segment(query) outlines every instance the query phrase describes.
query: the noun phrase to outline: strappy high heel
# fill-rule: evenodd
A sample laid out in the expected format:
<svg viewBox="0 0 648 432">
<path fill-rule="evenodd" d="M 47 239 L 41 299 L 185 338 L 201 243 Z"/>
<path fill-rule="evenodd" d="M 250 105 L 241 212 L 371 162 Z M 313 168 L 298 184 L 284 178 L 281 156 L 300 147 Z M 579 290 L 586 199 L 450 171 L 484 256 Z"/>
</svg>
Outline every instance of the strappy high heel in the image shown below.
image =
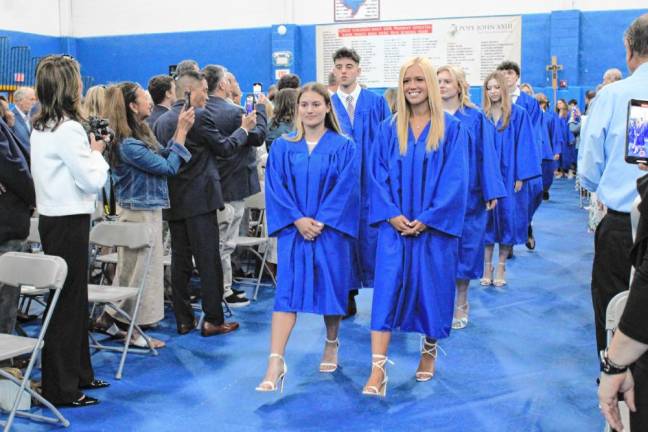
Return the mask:
<svg viewBox="0 0 648 432">
<path fill-rule="evenodd" d="M 506 277 L 506 270 L 505 263 L 498 263 L 498 271 L 500 266 L 502 267 L 502 273 L 501 277 L 496 277 L 493 281 L 493 285 L 496 287 L 502 287 L 506 285 L 507 284 Z"/>
<path fill-rule="evenodd" d="M 389 363 L 393 365 L 394 363 L 389 360 L 387 356 L 379 354 L 372 354 L 372 372 L 373 368 L 377 368 L 381 370 L 383 374 L 383 379 L 379 386 L 369 385 L 364 387 L 363 392 L 361 392 L 365 395 L 386 397 L 388 378 L 386 371 L 386 364 Z"/>
<path fill-rule="evenodd" d="M 483 276 L 480 280 L 480 285 L 483 286 L 490 286 L 492 283 L 493 271 L 493 267 L 491 263 L 489 262 L 485 262 L 484 265 L 484 271 Z"/>
<path fill-rule="evenodd" d="M 288 370 L 284 357 L 280 355 L 272 352 L 269 356 L 270 359 L 277 358 L 281 360 L 283 364 L 283 371 L 276 377 L 275 381 L 265 380 L 258 385 L 255 390 L 259 392 L 274 392 L 277 390 L 279 381 L 281 383 L 280 390 L 282 394 L 283 390 L 285 378 Z M 263 386 L 267 384 L 270 386 Z"/>
<path fill-rule="evenodd" d="M 424 335 L 421 339 L 421 356 L 425 355 L 429 355 L 436 361 L 437 356 L 438 352 L 437 351 L 438 345 L 436 341 L 432 343 L 428 342 Z M 423 371 L 417 370 L 415 377 L 418 382 L 426 382 L 431 380 L 434 375 L 434 371 Z"/>
<path fill-rule="evenodd" d="M 456 305 L 455 312 L 463 312 L 464 316 L 461 318 L 454 318 L 453 316 L 452 327 L 454 329 L 462 329 L 466 327 L 468 323 L 468 318 L 469 304 L 465 303 L 457 306 Z"/>
<path fill-rule="evenodd" d="M 338 363 L 325 362 L 321 362 L 320 364 L 319 371 L 322 373 L 332 373 L 336 371 L 338 367 Z M 339 337 L 334 340 L 330 340 L 327 338 L 325 338 L 325 343 L 330 344 L 336 344 L 336 348 L 338 351 L 340 346 Z"/>
</svg>

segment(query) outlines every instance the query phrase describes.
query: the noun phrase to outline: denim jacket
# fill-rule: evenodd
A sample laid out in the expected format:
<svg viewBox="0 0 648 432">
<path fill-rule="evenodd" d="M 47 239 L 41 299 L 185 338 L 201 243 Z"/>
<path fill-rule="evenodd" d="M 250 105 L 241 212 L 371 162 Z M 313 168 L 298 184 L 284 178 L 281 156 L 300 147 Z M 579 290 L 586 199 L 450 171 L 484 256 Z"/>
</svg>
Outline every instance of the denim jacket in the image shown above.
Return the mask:
<svg viewBox="0 0 648 432">
<path fill-rule="evenodd" d="M 143 142 L 131 137 L 125 139 L 119 146 L 118 154 L 120 162 L 112 170 L 112 177 L 116 199 L 120 207 L 135 210 L 149 210 L 169 207 L 169 198 L 167 182 L 167 176 L 172 176 L 177 173 L 183 161 L 187 163 L 191 158 L 191 154 L 185 147 L 171 140 L 158 154 L 152 150 Z"/>
</svg>

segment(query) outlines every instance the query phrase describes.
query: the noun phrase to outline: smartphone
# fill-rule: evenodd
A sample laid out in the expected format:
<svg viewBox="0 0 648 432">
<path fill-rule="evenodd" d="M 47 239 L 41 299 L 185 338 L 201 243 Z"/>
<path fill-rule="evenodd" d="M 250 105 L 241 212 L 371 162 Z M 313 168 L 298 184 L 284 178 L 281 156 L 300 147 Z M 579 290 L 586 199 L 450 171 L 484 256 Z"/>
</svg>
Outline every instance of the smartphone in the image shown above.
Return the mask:
<svg viewBox="0 0 648 432">
<path fill-rule="evenodd" d="M 255 82 L 253 85 L 253 92 L 255 100 L 258 100 L 259 95 L 262 93 L 263 88 L 262 83 L 258 82 Z"/>
<path fill-rule="evenodd" d="M 246 114 L 249 114 L 254 110 L 255 106 L 255 100 L 254 95 L 248 95 L 246 98 L 245 108 Z"/>
<path fill-rule="evenodd" d="M 626 135 L 625 161 L 633 164 L 644 163 L 648 164 L 648 101 L 644 100 L 631 99 L 628 105 L 628 109 Z"/>
<path fill-rule="evenodd" d="M 188 110 L 191 106 L 191 90 L 186 90 L 184 93 L 184 103 L 183 110 Z"/>
</svg>

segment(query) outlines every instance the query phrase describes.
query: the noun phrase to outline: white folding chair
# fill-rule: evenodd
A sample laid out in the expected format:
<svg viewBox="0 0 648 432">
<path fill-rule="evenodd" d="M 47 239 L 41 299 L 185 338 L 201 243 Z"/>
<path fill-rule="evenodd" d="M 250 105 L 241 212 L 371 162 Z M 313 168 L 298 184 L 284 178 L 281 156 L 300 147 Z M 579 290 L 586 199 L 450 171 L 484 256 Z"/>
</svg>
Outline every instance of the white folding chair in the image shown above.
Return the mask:
<svg viewBox="0 0 648 432">
<path fill-rule="evenodd" d="M 259 192 L 245 199 L 245 207 L 248 209 L 254 209 L 259 210 L 259 218 L 254 225 L 258 237 L 244 236 L 238 236 L 235 240 L 236 246 L 247 249 L 262 261 L 257 278 L 236 278 L 235 280 L 240 283 L 247 283 L 255 285 L 254 293 L 252 299 L 256 301 L 260 286 L 276 286 L 276 281 L 274 275 L 267 266 L 267 257 L 270 246 L 270 239 L 267 235 L 266 226 L 264 222 L 265 208 L 265 197 L 263 192 Z M 272 283 L 261 283 L 264 271 L 266 269 L 272 280 Z M 263 253 L 259 253 L 262 247 Z"/>
<path fill-rule="evenodd" d="M 28 317 L 31 306 L 34 301 L 43 307 L 43 311 L 39 312 L 39 316 L 43 313 L 46 306 L 46 303 L 44 297 L 49 294 L 49 289 L 38 289 L 32 286 L 25 285 L 21 287 L 20 294 L 21 298 L 19 308 Z M 39 227 L 39 219 L 31 217 L 29 234 L 26 240 L 33 253 L 42 253 L 41 241 L 38 229 Z M 26 335 L 21 327 L 17 324 L 16 329 L 21 334 Z"/>
<path fill-rule="evenodd" d="M 137 318 L 143 292 L 145 288 L 146 275 L 151 262 L 153 240 L 151 231 L 147 225 L 143 223 L 111 222 L 100 222 L 91 229 L 90 236 L 90 243 L 95 245 L 109 247 L 122 247 L 134 250 L 145 248 L 146 252 L 145 264 L 140 282 L 138 287 L 98 285 L 90 284 L 88 288 L 88 300 L 93 306 L 93 310 L 97 306 L 105 306 L 112 309 L 127 320 L 129 324 L 127 335 L 122 346 L 107 345 L 97 340 L 90 332 L 91 342 L 91 347 L 97 349 L 121 352 L 120 363 L 116 375 L 116 379 L 121 379 L 126 357 L 129 352 L 144 354 L 149 353 L 154 355 L 158 354 L 152 343 L 151 338 L 145 334 L 137 324 Z M 135 348 L 128 346 L 135 328 L 146 341 L 148 348 Z M 131 298 L 135 298 L 135 305 L 132 317 L 120 307 L 118 303 Z"/>
<path fill-rule="evenodd" d="M 21 381 L 0 368 L 0 376 L 20 386 L 6 422 L 0 421 L 0 425 L 4 423 L 4 432 L 9 431 L 16 416 L 23 417 L 33 420 L 62 425 L 66 427 L 70 424 L 54 406 L 37 392 L 31 389 L 29 382 L 33 368 L 44 344 L 44 337 L 57 304 L 67 273 L 67 266 L 63 258 L 46 255 L 38 255 L 16 252 L 8 252 L 0 257 L 0 290 L 7 286 L 19 288 L 30 286 L 36 289 L 52 290 L 51 302 L 37 338 L 22 337 L 9 334 L 0 334 L 0 361 L 31 353 L 29 363 Z M 20 399 L 25 392 L 49 409 L 55 417 L 17 411 Z"/>
</svg>

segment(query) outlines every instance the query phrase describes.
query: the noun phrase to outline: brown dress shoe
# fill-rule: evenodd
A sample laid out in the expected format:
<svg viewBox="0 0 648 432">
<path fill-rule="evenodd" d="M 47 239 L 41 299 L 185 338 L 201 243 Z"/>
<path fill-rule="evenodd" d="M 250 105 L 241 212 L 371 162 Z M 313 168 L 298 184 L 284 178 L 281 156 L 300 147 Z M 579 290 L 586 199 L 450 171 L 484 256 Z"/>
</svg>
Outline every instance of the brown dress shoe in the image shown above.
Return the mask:
<svg viewBox="0 0 648 432">
<path fill-rule="evenodd" d="M 177 332 L 181 335 L 187 334 L 188 333 L 192 331 L 197 325 L 197 321 L 196 323 L 195 318 L 191 324 L 180 324 L 180 322 L 177 326 Z"/>
<path fill-rule="evenodd" d="M 235 322 L 224 323 L 220 325 L 216 325 L 206 321 L 203 324 L 201 331 L 201 335 L 205 337 L 224 334 L 232 332 L 239 328 L 239 323 Z"/>
</svg>

